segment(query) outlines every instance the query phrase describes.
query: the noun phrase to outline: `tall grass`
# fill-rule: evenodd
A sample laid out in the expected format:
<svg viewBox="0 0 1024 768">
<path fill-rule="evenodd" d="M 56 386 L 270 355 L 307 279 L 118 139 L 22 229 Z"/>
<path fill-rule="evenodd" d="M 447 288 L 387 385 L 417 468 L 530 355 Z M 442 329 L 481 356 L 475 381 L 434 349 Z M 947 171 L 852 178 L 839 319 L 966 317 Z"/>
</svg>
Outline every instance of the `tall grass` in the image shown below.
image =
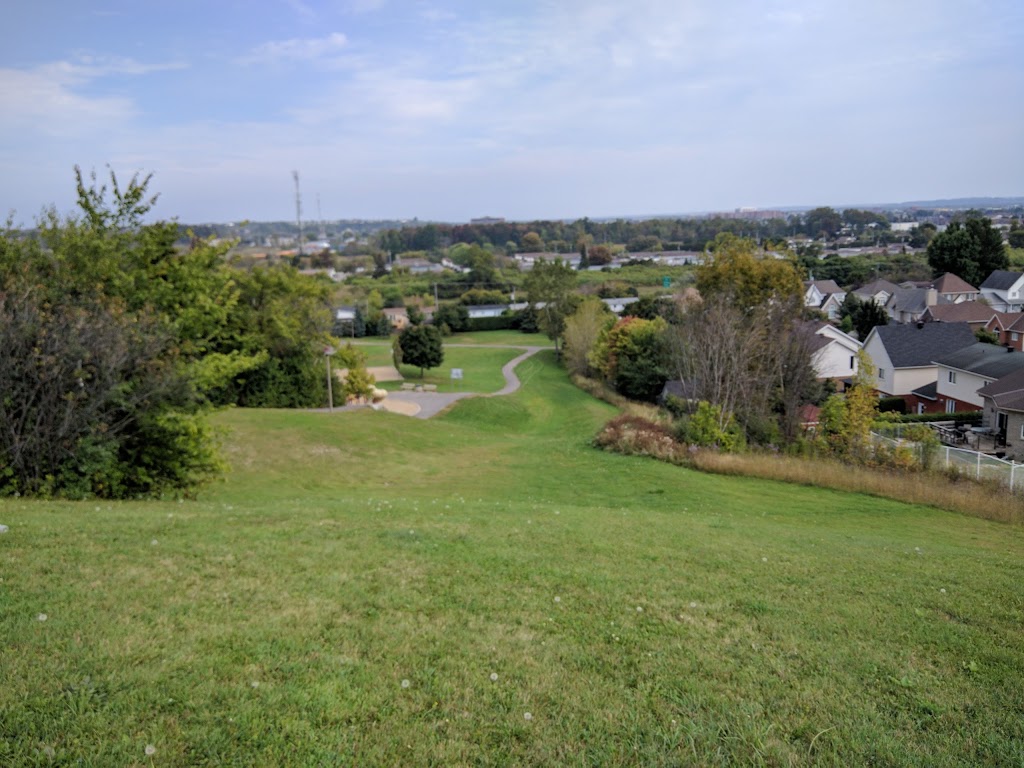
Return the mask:
<svg viewBox="0 0 1024 768">
<path fill-rule="evenodd" d="M 904 502 L 932 506 L 995 521 L 1020 524 L 1024 522 L 1024 497 L 993 481 L 981 481 L 930 471 L 911 472 L 873 468 L 847 464 L 828 458 L 803 458 L 754 453 L 728 454 L 712 451 L 699 451 L 689 454 L 689 462 L 694 468 L 723 475 L 739 475 L 877 496 Z"/>
</svg>

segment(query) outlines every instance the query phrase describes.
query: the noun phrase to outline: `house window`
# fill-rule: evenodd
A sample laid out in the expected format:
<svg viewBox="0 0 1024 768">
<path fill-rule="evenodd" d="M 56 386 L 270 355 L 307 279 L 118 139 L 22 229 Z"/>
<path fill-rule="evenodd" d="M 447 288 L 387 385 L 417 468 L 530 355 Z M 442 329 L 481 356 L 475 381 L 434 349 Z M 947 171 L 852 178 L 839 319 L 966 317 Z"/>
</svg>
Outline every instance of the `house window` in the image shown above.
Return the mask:
<svg viewBox="0 0 1024 768">
<path fill-rule="evenodd" d="M 948 382 L 952 384 L 956 384 L 956 372 L 952 371 L 948 371 Z"/>
<path fill-rule="evenodd" d="M 919 402 L 917 405 L 917 413 L 920 414 L 924 414 L 925 412 L 925 404 Z"/>
<path fill-rule="evenodd" d="M 879 380 L 885 380 L 885 369 L 880 367 L 879 369 L 878 367 L 878 376 Z"/>
<path fill-rule="evenodd" d="M 1024 424 L 1022 424 L 1021 429 L 1021 439 L 1024 440 Z"/>
<path fill-rule="evenodd" d="M 1014 341 L 1018 341 L 1019 339 L 1019 334 L 1016 332 L 1012 332 L 1011 335 L 1011 340 Z"/>
<path fill-rule="evenodd" d="M 851 370 L 853 370 L 855 365 L 855 358 L 854 356 L 850 356 L 849 361 L 849 366 Z"/>
<path fill-rule="evenodd" d="M 956 412 L 956 401 L 948 399 L 945 402 L 945 407 L 946 413 L 952 413 Z"/>
</svg>

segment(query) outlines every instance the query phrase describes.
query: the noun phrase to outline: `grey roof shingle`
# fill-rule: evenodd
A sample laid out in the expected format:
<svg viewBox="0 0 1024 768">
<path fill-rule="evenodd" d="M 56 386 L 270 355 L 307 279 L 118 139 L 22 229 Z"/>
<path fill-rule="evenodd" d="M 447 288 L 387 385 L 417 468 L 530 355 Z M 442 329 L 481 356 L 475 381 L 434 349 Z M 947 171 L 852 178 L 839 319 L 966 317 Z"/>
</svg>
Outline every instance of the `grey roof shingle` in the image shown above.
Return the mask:
<svg viewBox="0 0 1024 768">
<path fill-rule="evenodd" d="M 997 408 L 1004 410 L 1024 411 L 1024 368 L 999 378 L 995 381 L 988 384 L 978 390 L 979 395 L 992 399 Z"/>
<path fill-rule="evenodd" d="M 948 367 L 970 372 L 988 378 L 997 379 L 1024 368 L 1024 354 L 1012 351 L 1013 349 L 991 344 L 979 342 L 936 358 L 935 362 Z"/>
<path fill-rule="evenodd" d="M 994 270 L 979 287 L 994 290 L 1007 290 L 1024 275 L 1021 273 L 1002 270 Z"/>
<path fill-rule="evenodd" d="M 873 330 L 884 345 L 890 360 L 895 368 L 920 367 L 931 366 L 936 358 L 958 349 L 974 344 L 977 340 L 968 324 L 960 322 L 952 323 L 924 323 L 919 326 L 914 324 L 891 324 L 877 327 Z"/>
</svg>

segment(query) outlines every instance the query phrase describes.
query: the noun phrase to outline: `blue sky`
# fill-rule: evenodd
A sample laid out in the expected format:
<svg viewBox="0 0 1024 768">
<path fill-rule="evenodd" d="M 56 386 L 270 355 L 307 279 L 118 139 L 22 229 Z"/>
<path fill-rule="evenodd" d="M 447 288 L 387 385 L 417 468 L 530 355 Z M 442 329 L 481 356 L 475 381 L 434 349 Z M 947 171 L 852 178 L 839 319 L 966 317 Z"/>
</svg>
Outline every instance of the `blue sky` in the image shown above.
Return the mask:
<svg viewBox="0 0 1024 768">
<path fill-rule="evenodd" d="M 318 194 L 324 218 L 412 218 L 460 221 L 487 214 L 521 220 L 728 210 L 742 206 L 835 205 L 981 195 L 1024 195 L 1024 4 L 1017 0 L 776 0 L 176 0 L 36 0 L 5 9 L 5 43 L 0 52 L 0 213 L 14 210 L 16 223 L 30 223 L 47 203 L 67 212 L 73 204 L 73 165 L 103 173 L 108 164 L 121 177 L 152 172 L 159 216 L 189 222 L 288 219 L 294 216 L 292 169 L 301 172 L 305 217 L 315 218 Z"/>
</svg>

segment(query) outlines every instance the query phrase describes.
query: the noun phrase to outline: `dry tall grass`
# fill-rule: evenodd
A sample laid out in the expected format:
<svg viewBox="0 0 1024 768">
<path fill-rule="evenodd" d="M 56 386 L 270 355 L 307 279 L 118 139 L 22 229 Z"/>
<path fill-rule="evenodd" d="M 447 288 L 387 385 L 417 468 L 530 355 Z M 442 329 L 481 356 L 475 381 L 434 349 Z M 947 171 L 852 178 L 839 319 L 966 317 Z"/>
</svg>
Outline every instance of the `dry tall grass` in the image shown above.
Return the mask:
<svg viewBox="0 0 1024 768">
<path fill-rule="evenodd" d="M 727 454 L 710 451 L 700 451 L 690 455 L 690 462 L 694 468 L 719 474 L 749 476 L 872 495 L 911 503 L 929 505 L 995 521 L 1019 524 L 1024 522 L 1024 497 L 995 482 L 952 477 L 939 472 L 901 472 L 861 467 L 823 458 L 811 459 L 760 454 Z"/>
</svg>

